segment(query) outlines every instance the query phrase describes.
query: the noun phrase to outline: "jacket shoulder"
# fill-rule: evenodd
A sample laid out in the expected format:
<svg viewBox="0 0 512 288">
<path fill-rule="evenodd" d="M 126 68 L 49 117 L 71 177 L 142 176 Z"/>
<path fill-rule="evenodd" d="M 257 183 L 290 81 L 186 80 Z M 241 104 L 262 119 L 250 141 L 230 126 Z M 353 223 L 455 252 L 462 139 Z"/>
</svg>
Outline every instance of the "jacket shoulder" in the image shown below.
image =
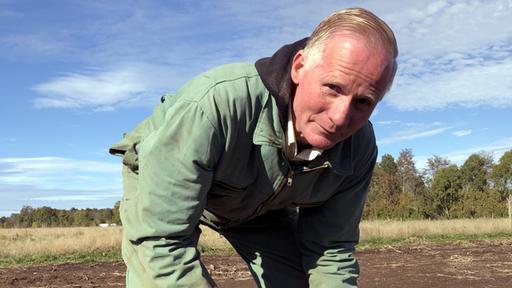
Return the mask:
<svg viewBox="0 0 512 288">
<path fill-rule="evenodd" d="M 213 68 L 205 72 L 200 74 L 189 81 L 176 92 L 177 100 L 200 101 L 213 94 L 220 94 L 215 91 L 231 92 L 231 94 L 225 96 L 237 96 L 243 94 L 245 88 L 253 88 L 255 83 L 262 82 L 253 64 L 251 63 L 232 63 Z M 254 82 L 249 85 L 248 82 Z"/>
<path fill-rule="evenodd" d="M 356 132 L 352 137 L 352 142 L 353 140 L 352 146 L 353 160 L 357 160 L 370 159 L 377 157 L 377 148 L 376 139 L 373 127 L 373 124 L 368 120 L 365 125 Z"/>
</svg>

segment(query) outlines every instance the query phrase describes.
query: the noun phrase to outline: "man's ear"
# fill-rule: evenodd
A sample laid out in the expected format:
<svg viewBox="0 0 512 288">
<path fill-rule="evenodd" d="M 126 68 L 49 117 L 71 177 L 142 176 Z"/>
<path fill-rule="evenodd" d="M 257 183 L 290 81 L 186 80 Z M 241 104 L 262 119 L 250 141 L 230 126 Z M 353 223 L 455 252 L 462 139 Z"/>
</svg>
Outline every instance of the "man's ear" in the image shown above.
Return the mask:
<svg viewBox="0 0 512 288">
<path fill-rule="evenodd" d="M 297 85 L 299 84 L 304 68 L 304 61 L 303 50 L 299 50 L 295 55 L 292 61 L 291 72 L 291 77 L 293 82 Z"/>
</svg>

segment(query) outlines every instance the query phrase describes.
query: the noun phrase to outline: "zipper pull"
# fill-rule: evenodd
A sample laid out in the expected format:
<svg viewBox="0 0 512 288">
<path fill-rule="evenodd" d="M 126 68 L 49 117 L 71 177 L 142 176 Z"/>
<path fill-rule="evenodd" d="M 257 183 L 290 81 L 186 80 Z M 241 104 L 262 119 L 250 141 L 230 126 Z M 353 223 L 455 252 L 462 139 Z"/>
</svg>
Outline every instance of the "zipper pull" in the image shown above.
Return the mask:
<svg viewBox="0 0 512 288">
<path fill-rule="evenodd" d="M 293 178 L 292 180 L 292 175 L 290 174 L 287 179 L 287 186 L 291 186 L 292 184 Z"/>
</svg>

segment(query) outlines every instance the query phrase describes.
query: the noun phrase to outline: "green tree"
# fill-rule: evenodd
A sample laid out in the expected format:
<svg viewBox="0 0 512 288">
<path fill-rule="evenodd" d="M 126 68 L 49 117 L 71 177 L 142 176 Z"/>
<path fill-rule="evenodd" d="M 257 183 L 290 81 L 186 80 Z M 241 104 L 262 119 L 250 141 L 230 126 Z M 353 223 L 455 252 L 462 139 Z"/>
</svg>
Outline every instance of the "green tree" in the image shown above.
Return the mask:
<svg viewBox="0 0 512 288">
<path fill-rule="evenodd" d="M 87 211 L 84 209 L 78 209 L 72 214 L 73 222 L 73 226 L 90 226 L 90 219 L 88 218 Z"/>
<path fill-rule="evenodd" d="M 424 175 L 425 175 L 427 179 L 432 179 L 434 174 L 440 169 L 448 166 L 452 163 L 447 159 L 437 155 L 433 155 L 433 156 L 427 159 L 427 166 L 424 170 Z"/>
<path fill-rule="evenodd" d="M 502 195 L 502 199 L 506 199 L 511 193 L 512 189 L 512 149 L 501 156 L 497 164 L 493 166 L 491 174 L 491 178 L 495 189 Z"/>
<path fill-rule="evenodd" d="M 482 153 L 477 154 L 472 154 L 464 163 L 460 168 L 460 172 L 462 184 L 462 188 L 465 193 L 469 193 L 471 191 L 477 191 L 481 192 L 485 191 L 488 187 L 488 181 L 489 175 L 493 162 L 492 157 Z"/>
<path fill-rule="evenodd" d="M 396 161 L 397 169 L 397 177 L 398 177 L 401 190 L 401 193 L 409 193 L 412 195 L 419 195 L 421 194 L 424 183 L 416 168 L 415 163 L 413 158 L 414 156 L 411 149 L 404 149 L 400 151 L 399 156 Z"/>
<path fill-rule="evenodd" d="M 70 211 L 61 209 L 57 209 L 56 212 L 57 217 L 58 221 L 57 226 L 62 227 L 67 227 L 73 225 L 71 224 L 70 215 Z"/>
<path fill-rule="evenodd" d="M 35 210 L 33 207 L 29 206 L 23 206 L 19 214 L 19 224 L 18 222 L 19 227 L 24 228 L 32 227 L 32 223 L 34 219 L 34 214 Z"/>
<path fill-rule="evenodd" d="M 100 212 L 101 218 L 100 216 L 101 223 L 113 223 L 112 220 L 113 213 L 112 209 L 108 208 L 104 208 L 100 210 Z"/>
<path fill-rule="evenodd" d="M 443 217 L 449 218 L 451 217 L 450 213 L 455 206 L 461 199 L 463 194 L 461 192 L 462 185 L 459 171 L 456 165 L 448 165 L 450 166 L 438 170 L 434 175 L 430 191 L 425 195 L 426 201 L 426 216 L 430 218 Z"/>
<path fill-rule="evenodd" d="M 396 175 L 397 171 L 397 167 L 394 159 L 390 154 L 386 154 L 381 157 L 381 161 L 377 163 L 374 169 L 372 180 L 370 186 L 363 216 L 366 219 L 370 219 L 393 218 L 393 207 L 396 206 L 399 189 L 398 179 Z"/>
<path fill-rule="evenodd" d="M 502 155 L 497 165 L 494 165 L 491 174 L 491 178 L 493 182 L 495 188 L 500 194 L 502 199 L 507 199 L 508 209 L 508 213 L 511 225 L 512 227 L 512 149 Z"/>
<path fill-rule="evenodd" d="M 59 221 L 58 219 L 56 210 L 46 206 L 44 206 L 36 209 L 35 210 L 33 214 L 34 214 L 34 218 L 33 220 L 32 227 L 48 227 L 57 226 Z"/>
<path fill-rule="evenodd" d="M 500 194 L 495 190 L 490 189 L 485 191 L 471 191 L 468 193 L 464 193 L 463 199 L 456 204 L 452 210 L 452 216 L 460 218 L 502 217 L 506 215 L 506 207 L 505 202 L 501 200 Z"/>
<path fill-rule="evenodd" d="M 112 223 L 114 223 L 118 225 L 121 225 L 120 213 L 119 208 L 120 210 L 120 201 L 117 201 L 114 206 L 112 210 L 113 214 L 112 217 Z"/>
</svg>

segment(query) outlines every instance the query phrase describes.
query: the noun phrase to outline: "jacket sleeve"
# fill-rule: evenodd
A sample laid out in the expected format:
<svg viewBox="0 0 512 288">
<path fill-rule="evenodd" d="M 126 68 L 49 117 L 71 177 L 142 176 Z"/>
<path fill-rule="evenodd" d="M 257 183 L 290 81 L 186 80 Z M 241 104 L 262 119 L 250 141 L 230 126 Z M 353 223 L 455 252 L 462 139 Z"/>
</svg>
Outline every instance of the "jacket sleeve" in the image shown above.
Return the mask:
<svg viewBox="0 0 512 288">
<path fill-rule="evenodd" d="M 133 191 L 128 193 L 126 185 L 121 211 L 124 232 L 123 255 L 128 266 L 127 285 L 133 287 L 209 287 L 212 283 L 209 276 L 199 260 L 199 254 L 196 248 L 197 225 L 205 205 L 207 192 L 210 188 L 213 176 L 213 168 L 218 156 L 217 148 L 221 146 L 214 127 L 197 102 L 183 100 L 174 102 L 167 112 L 165 121 L 159 128 L 148 135 L 137 145 L 139 166 L 138 177 L 132 172 L 132 177 L 137 177 Z"/>
<path fill-rule="evenodd" d="M 309 287 L 357 287 L 357 280 L 359 273 L 359 266 L 354 256 L 355 246 L 359 240 L 359 225 L 366 196 L 376 159 L 377 153 L 376 146 L 372 146 L 366 154 L 352 175 L 346 177 L 337 193 L 321 206 L 299 209 L 298 234 L 303 257 L 304 270 L 309 274 Z"/>
</svg>

